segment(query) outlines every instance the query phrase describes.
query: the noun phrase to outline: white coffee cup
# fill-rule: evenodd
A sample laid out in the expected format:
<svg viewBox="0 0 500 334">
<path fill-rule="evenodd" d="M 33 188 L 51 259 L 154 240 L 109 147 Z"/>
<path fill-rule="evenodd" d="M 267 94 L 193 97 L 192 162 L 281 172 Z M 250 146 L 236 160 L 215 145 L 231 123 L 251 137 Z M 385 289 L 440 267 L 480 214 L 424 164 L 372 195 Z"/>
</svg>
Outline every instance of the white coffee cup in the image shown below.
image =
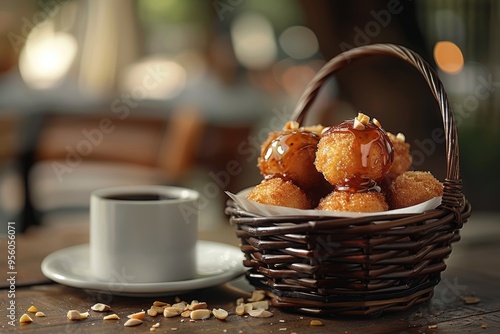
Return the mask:
<svg viewBox="0 0 500 334">
<path fill-rule="evenodd" d="M 146 186 L 129 186 L 100 189 L 91 193 L 90 216 L 90 273 L 94 279 L 118 283 L 151 283 L 180 281 L 194 278 L 196 274 L 196 248 L 198 225 L 198 214 L 197 201 L 200 193 L 191 189 L 177 187 L 148 185 Z"/>
</svg>

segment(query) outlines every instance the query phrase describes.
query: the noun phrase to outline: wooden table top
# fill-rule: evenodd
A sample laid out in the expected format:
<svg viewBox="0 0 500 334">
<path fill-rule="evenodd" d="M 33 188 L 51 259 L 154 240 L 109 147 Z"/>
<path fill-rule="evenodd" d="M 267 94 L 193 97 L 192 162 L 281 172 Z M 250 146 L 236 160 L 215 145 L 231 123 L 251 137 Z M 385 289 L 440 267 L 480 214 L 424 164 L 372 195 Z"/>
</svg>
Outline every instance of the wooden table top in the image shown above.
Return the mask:
<svg viewBox="0 0 500 334">
<path fill-rule="evenodd" d="M 7 245 L 9 238 L 5 235 L 0 236 L 0 333 L 14 332 L 61 333 L 113 333 L 118 332 L 141 333 L 149 332 L 152 325 L 159 322 L 158 333 L 326 333 L 500 333 L 500 216 L 496 214 L 474 213 L 462 230 L 462 240 L 453 246 L 453 252 L 447 263 L 447 267 L 431 301 L 414 307 L 407 311 L 373 317 L 338 317 L 320 318 L 324 326 L 314 327 L 309 324 L 315 318 L 307 315 L 288 313 L 272 307 L 273 316 L 269 318 L 257 318 L 236 315 L 234 310 L 237 298 L 246 297 L 252 289 L 242 277 L 225 284 L 176 296 L 154 297 L 121 297 L 108 294 L 98 294 L 54 283 L 43 276 L 40 269 L 41 261 L 53 251 L 74 245 L 88 242 L 88 225 L 85 218 L 73 218 L 69 216 L 52 223 L 30 228 L 25 234 L 15 234 L 16 248 L 15 292 L 7 280 L 9 276 Z M 124 327 L 127 315 L 147 309 L 157 300 L 173 303 L 177 297 L 188 302 L 194 299 L 207 302 L 209 309 L 222 307 L 231 313 L 224 322 L 213 318 L 192 322 L 180 317 L 170 318 L 145 316 L 143 324 L 136 327 Z M 237 245 L 238 241 L 234 235 L 233 227 L 222 223 L 216 228 L 200 232 L 200 239 L 210 240 Z M 102 321 L 103 314 L 89 310 L 97 302 L 107 303 L 121 319 Z M 67 320 L 66 313 L 71 309 L 90 312 L 89 318 L 78 321 Z M 9 309 L 11 301 L 15 302 L 15 327 L 9 324 Z M 46 317 L 37 317 L 26 311 L 32 304 L 44 313 Z M 19 324 L 19 317 L 24 313 L 29 313 L 34 322 L 27 324 Z M 463 301 L 463 296 L 476 296 L 479 303 L 468 304 Z"/>
</svg>

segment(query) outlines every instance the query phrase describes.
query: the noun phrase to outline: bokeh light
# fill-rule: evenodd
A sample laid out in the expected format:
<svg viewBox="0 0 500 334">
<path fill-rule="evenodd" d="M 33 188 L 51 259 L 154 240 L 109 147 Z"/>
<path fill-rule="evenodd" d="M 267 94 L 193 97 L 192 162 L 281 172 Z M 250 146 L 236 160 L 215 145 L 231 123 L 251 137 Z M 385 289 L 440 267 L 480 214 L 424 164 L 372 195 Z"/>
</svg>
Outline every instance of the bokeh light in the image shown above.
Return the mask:
<svg viewBox="0 0 500 334">
<path fill-rule="evenodd" d="M 231 38 L 236 58 L 241 64 L 249 69 L 259 70 L 267 68 L 273 64 L 277 56 L 277 47 L 274 36 L 274 30 L 269 20 L 260 14 L 252 13 L 247 13 L 239 16 L 235 19 L 231 27 Z"/>
<path fill-rule="evenodd" d="M 20 73 L 26 84 L 33 88 L 38 89 L 50 88 L 58 84 L 65 76 L 69 70 L 75 58 L 78 47 L 74 36 L 63 32 L 54 32 L 53 24 L 49 22 L 43 22 L 32 30 L 20 55 L 19 64 Z"/>
<path fill-rule="evenodd" d="M 140 92 L 142 99 L 161 100 L 165 100 L 173 98 L 179 95 L 185 88 L 187 79 L 186 70 L 177 63 L 162 56 L 152 56 L 143 59 L 131 65 L 126 69 L 121 89 L 127 92 Z"/>
<path fill-rule="evenodd" d="M 464 64 L 464 59 L 461 51 L 459 47 L 455 44 L 451 42 L 447 41 L 441 41 L 435 44 L 434 51 L 434 58 L 439 68 L 444 72 L 448 74 L 456 74 L 460 72 L 463 68 Z"/>
<path fill-rule="evenodd" d="M 309 58 L 313 56 L 318 52 L 319 46 L 318 41 L 313 31 L 307 27 L 301 26 L 293 26 L 288 28 L 282 32 L 279 38 L 279 42 L 281 47 L 286 54 L 295 59 L 305 59 Z"/>
</svg>

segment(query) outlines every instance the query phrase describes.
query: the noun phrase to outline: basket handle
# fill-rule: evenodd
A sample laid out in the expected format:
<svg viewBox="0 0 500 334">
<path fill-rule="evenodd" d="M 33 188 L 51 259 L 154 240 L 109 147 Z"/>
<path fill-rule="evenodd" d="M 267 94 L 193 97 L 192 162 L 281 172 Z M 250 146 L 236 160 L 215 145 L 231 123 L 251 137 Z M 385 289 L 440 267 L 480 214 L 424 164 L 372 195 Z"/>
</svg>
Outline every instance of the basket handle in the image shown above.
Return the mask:
<svg viewBox="0 0 500 334">
<path fill-rule="evenodd" d="M 455 121 L 447 95 L 441 82 L 437 75 L 431 66 L 415 52 L 402 46 L 390 44 L 374 44 L 351 49 L 340 54 L 333 58 L 323 66 L 308 85 L 299 100 L 291 118 L 299 123 L 302 123 L 308 110 L 311 106 L 319 91 L 322 85 L 328 78 L 332 74 L 355 59 L 361 58 L 372 55 L 383 55 L 392 56 L 403 60 L 412 65 L 422 74 L 439 106 L 442 116 L 446 142 L 446 153 L 447 163 L 446 178 L 444 182 L 444 192 L 442 202 L 442 206 L 454 211 L 460 216 L 458 211 L 464 206 L 464 198 L 461 191 L 461 187 L 462 183 L 460 178 L 458 136 Z"/>
</svg>

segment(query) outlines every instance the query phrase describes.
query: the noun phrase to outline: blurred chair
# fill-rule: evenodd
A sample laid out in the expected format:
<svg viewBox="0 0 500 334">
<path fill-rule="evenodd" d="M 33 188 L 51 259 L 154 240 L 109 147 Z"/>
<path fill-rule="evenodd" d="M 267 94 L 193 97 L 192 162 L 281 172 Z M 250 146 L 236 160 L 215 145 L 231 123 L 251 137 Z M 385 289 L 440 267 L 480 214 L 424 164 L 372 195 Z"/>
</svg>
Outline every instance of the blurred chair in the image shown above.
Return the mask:
<svg viewBox="0 0 500 334">
<path fill-rule="evenodd" d="M 90 193 L 95 189 L 114 186 L 141 184 L 158 184 L 171 185 L 180 184 L 183 178 L 193 165 L 198 149 L 200 134 L 203 127 L 203 122 L 197 110 L 185 107 L 178 107 L 167 116 L 146 114 L 134 110 L 134 114 L 122 119 L 109 113 L 84 115 L 58 114 L 47 115 L 36 143 L 33 163 L 28 178 L 29 198 L 35 211 L 42 214 L 48 211 L 61 209 L 88 208 Z"/>
</svg>

